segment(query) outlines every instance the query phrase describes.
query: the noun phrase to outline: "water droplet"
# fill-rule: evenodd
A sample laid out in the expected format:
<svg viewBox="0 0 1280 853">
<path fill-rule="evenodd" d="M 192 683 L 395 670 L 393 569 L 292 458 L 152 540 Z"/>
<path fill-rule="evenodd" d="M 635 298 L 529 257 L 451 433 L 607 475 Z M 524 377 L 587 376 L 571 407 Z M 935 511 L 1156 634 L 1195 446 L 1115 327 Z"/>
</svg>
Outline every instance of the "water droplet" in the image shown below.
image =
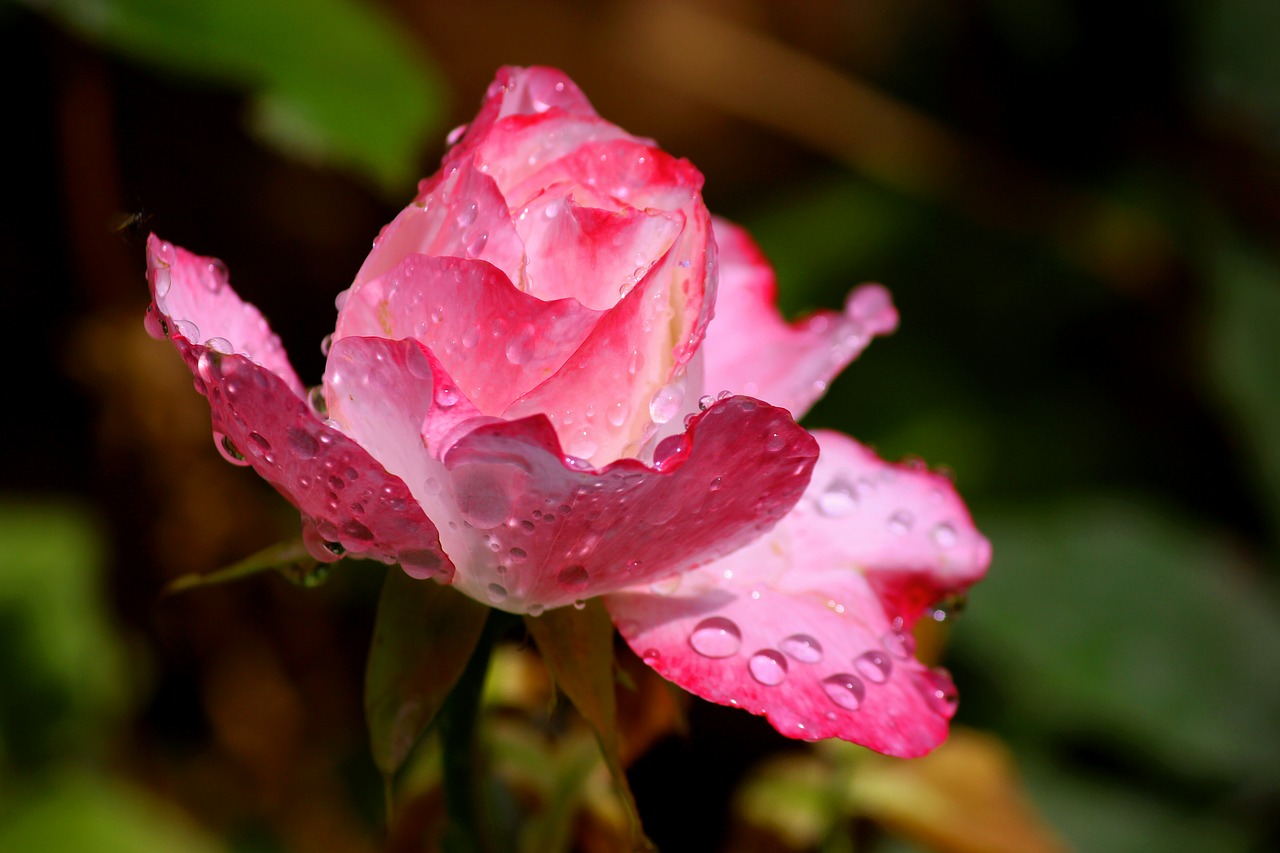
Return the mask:
<svg viewBox="0 0 1280 853">
<path fill-rule="evenodd" d="M 323 420 L 328 418 L 327 404 L 323 385 L 316 385 L 309 389 L 307 393 L 307 403 L 311 411 L 319 418 Z"/>
<path fill-rule="evenodd" d="M 890 518 L 888 522 L 889 530 L 896 535 L 904 535 L 909 532 L 914 523 L 914 516 L 910 511 L 904 510 L 897 510 Z"/>
<path fill-rule="evenodd" d="M 256 432 L 250 432 L 248 437 L 252 450 L 257 451 L 259 455 L 267 453 L 271 451 L 271 443 L 263 436 Z"/>
<path fill-rule="evenodd" d="M 714 492 L 720 490 L 722 487 L 722 477 L 715 477 L 711 482 L 709 486 L 709 490 Z"/>
<path fill-rule="evenodd" d="M 752 677 L 761 684 L 768 686 L 775 686 L 779 684 L 787 677 L 787 665 L 786 660 L 782 653 L 771 649 L 764 649 L 755 653 L 748 662 L 748 669 Z"/>
<path fill-rule="evenodd" d="M 585 568 L 580 565 L 571 565 L 561 570 L 557 575 L 557 582 L 567 590 L 571 592 L 580 592 L 585 590 L 589 584 L 590 578 Z"/>
<path fill-rule="evenodd" d="M 931 537 L 934 543 L 940 548 L 945 549 L 953 547 L 957 541 L 957 534 L 955 529 L 952 525 L 945 523 L 940 523 L 934 527 L 931 533 Z"/>
<path fill-rule="evenodd" d="M 585 609 L 586 603 L 586 599 L 578 599 L 573 602 L 573 606 L 575 610 L 581 610 Z"/>
<path fill-rule="evenodd" d="M 737 625 L 729 619 L 717 616 L 704 619 L 695 626 L 689 638 L 690 645 L 698 653 L 709 658 L 727 658 L 737 653 L 741 644 L 741 634 Z"/>
<path fill-rule="evenodd" d="M 287 432 L 288 443 L 295 456 L 303 460 L 313 458 L 319 453 L 319 442 L 307 431 L 299 427 L 290 427 Z"/>
<path fill-rule="evenodd" d="M 457 391 L 454 387 L 447 385 L 442 385 L 436 389 L 435 398 L 436 404 L 442 408 L 450 408 L 458 403 L 459 396 Z"/>
<path fill-rule="evenodd" d="M 528 605 L 527 610 L 528 615 L 535 617 L 542 615 L 545 610 L 545 606 L 539 603 L 532 603 Z"/>
<path fill-rule="evenodd" d="M 886 633 L 882 638 L 882 644 L 891 654 L 902 660 L 907 660 L 914 655 L 916 645 L 915 636 L 898 628 Z"/>
<path fill-rule="evenodd" d="M 857 676 L 846 673 L 838 673 L 823 679 L 822 683 L 825 693 L 832 702 L 840 707 L 850 711 L 857 710 L 865 697 L 865 687 L 862 682 Z"/>
<path fill-rule="evenodd" d="M 450 131 L 446 138 L 447 145 L 452 146 L 456 144 L 463 136 L 468 126 L 467 124 L 461 124 Z"/>
<path fill-rule="evenodd" d="M 440 480 L 433 476 L 426 478 L 424 485 L 424 493 L 431 496 L 438 495 L 442 490 L 442 486 Z"/>
<path fill-rule="evenodd" d="M 625 421 L 629 413 L 629 406 L 626 400 L 618 400 L 610 405 L 607 411 L 606 417 L 611 424 L 615 426 L 621 426 Z"/>
<path fill-rule="evenodd" d="M 466 228 L 475 222 L 478 214 L 478 207 L 476 203 L 472 202 L 459 213 L 456 218 L 457 225 L 462 228 Z"/>
<path fill-rule="evenodd" d="M 148 335 L 154 339 L 159 340 L 166 340 L 168 336 L 168 328 L 167 323 L 154 304 L 148 306 L 144 316 L 144 327 Z"/>
<path fill-rule="evenodd" d="M 854 659 L 854 664 L 860 675 L 867 680 L 877 684 L 881 684 L 887 681 L 892 670 L 892 661 L 887 655 L 876 651 L 868 651 Z"/>
<path fill-rule="evenodd" d="M 462 345 L 467 348 L 473 348 L 478 342 L 480 333 L 478 328 L 472 327 L 464 332 L 461 338 Z"/>
<path fill-rule="evenodd" d="M 472 257 L 478 257 L 483 250 L 487 242 L 488 236 L 487 232 L 482 231 L 469 242 L 466 248 L 467 253 Z"/>
<path fill-rule="evenodd" d="M 215 445 L 224 459 L 233 464 L 239 466 L 246 466 L 250 464 L 245 457 L 228 436 L 220 432 L 215 431 L 213 434 Z"/>
<path fill-rule="evenodd" d="M 766 450 L 770 452 L 776 452 L 782 450 L 786 443 L 785 436 L 779 432 L 772 432 L 766 440 L 765 445 Z"/>
<path fill-rule="evenodd" d="M 353 539 L 364 542 L 371 541 L 375 538 L 373 532 L 366 526 L 358 521 L 350 520 L 343 525 L 342 530 L 344 534 Z"/>
<path fill-rule="evenodd" d="M 680 386 L 675 384 L 662 386 L 652 397 L 649 408 L 652 421 L 657 424 L 665 424 L 678 414 L 682 405 L 684 392 Z"/>
<path fill-rule="evenodd" d="M 487 588 L 487 597 L 491 603 L 499 603 L 506 599 L 508 594 L 506 588 L 499 584 L 495 583 L 490 583 Z"/>
<path fill-rule="evenodd" d="M 519 365 L 526 364 L 533 356 L 536 331 L 531 325 L 526 324 L 520 331 L 510 339 L 505 350 L 506 357 L 512 364 Z"/>
<path fill-rule="evenodd" d="M 780 649 L 793 659 L 803 663 L 814 664 L 822 661 L 823 653 L 821 645 L 814 637 L 806 634 L 793 634 L 782 640 L 779 644 Z"/>
<path fill-rule="evenodd" d="M 639 572 L 642 567 L 642 561 L 634 559 L 627 562 L 625 570 L 628 575 L 633 575 Z"/>
<path fill-rule="evenodd" d="M 332 348 L 334 337 L 333 333 L 323 336 L 320 346 L 321 354 L 326 357 L 328 356 Z"/>
<path fill-rule="evenodd" d="M 704 395 L 699 398 L 698 404 L 700 411 L 705 411 L 715 402 L 715 398 L 710 395 Z"/>
<path fill-rule="evenodd" d="M 523 549 L 516 547 L 514 547 L 509 550 L 509 558 L 512 563 L 523 563 L 527 558 L 527 552 Z"/>
<path fill-rule="evenodd" d="M 856 487 L 843 478 L 837 478 L 830 483 L 817 499 L 817 510 L 826 517 L 835 518 L 846 516 L 855 509 L 857 504 Z"/>
<path fill-rule="evenodd" d="M 949 718 L 954 714 L 958 704 L 958 692 L 950 675 L 945 669 L 935 668 L 913 675 L 913 682 L 933 711 L 944 717 Z"/>
<path fill-rule="evenodd" d="M 653 666 L 660 660 L 661 656 L 660 652 L 656 649 L 650 648 L 644 651 L 642 655 L 642 660 L 646 665 Z"/>
</svg>

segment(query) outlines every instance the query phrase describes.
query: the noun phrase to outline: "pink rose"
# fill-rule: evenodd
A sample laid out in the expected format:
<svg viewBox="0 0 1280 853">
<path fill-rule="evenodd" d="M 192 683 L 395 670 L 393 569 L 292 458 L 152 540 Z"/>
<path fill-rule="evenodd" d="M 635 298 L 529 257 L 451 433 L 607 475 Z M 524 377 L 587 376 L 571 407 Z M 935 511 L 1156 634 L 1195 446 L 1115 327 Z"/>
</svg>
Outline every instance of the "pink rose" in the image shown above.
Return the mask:
<svg viewBox="0 0 1280 853">
<path fill-rule="evenodd" d="M 744 231 L 708 216 L 697 170 L 598 117 L 578 88 L 558 70 L 505 68 L 488 91 L 481 110 L 410 205 L 383 230 L 340 306 L 322 386 L 307 392 L 260 313 L 233 293 L 222 265 L 151 237 L 149 331 L 176 344 L 210 403 L 216 442 L 230 460 L 252 466 L 301 511 L 307 546 L 322 560 L 348 553 L 399 563 L 413 577 L 433 578 L 494 607 L 528 615 L 601 595 L 626 641 L 659 673 L 702 697 L 763 714 L 786 736 L 840 737 L 898 755 L 921 755 L 943 740 L 956 700 L 949 678 L 915 660 L 909 629 L 929 605 L 976 582 L 987 568 L 989 549 L 948 480 L 923 469 L 886 463 L 836 432 L 810 435 L 794 422 L 874 336 L 894 330 L 898 317 L 882 287 L 855 290 L 843 313 L 823 312 L 790 326 L 775 311 L 773 272 Z"/>
</svg>

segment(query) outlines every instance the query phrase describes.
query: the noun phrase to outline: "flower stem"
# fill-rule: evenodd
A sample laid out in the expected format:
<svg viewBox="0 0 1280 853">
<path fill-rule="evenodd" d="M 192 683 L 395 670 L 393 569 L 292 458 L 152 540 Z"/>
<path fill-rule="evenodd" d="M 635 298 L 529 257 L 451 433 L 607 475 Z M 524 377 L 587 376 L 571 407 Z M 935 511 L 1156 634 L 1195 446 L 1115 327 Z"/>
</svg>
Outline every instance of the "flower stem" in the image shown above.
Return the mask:
<svg viewBox="0 0 1280 853">
<path fill-rule="evenodd" d="M 481 695 L 494 644 L 517 619 L 501 611 L 492 611 L 487 620 L 483 634 L 461 677 L 441 709 L 438 722 L 443 758 L 443 794 L 449 822 L 443 841 L 445 853 L 496 853 L 501 849 L 494 835 L 488 800 L 484 757 L 479 742 Z"/>
</svg>

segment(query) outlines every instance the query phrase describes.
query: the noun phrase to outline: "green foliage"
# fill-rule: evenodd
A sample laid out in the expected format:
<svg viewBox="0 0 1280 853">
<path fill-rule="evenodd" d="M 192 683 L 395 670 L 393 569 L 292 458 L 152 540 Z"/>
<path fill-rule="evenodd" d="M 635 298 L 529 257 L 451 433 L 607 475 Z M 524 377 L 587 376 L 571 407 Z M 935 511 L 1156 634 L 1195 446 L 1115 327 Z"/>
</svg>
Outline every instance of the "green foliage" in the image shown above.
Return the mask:
<svg viewBox="0 0 1280 853">
<path fill-rule="evenodd" d="M 0 645 L 0 778 L 7 764 L 23 770 L 80 755 L 99 746 L 103 726 L 124 709 L 129 686 L 125 677 L 123 650 L 105 609 L 101 573 L 102 554 L 96 525 L 82 509 L 66 504 L 30 502 L 21 504 L 5 502 L 0 507 Z"/>
<path fill-rule="evenodd" d="M 212 3 L 199 0 L 28 0 L 30 5 L 55 17 L 82 37 L 144 63 L 245 90 L 251 94 L 250 122 L 263 138 L 294 156 L 354 168 L 386 189 L 401 192 L 418 174 L 418 160 L 428 133 L 437 128 L 444 96 L 436 73 L 405 34 L 368 4 L 351 0 L 221 0 Z M 180 138 L 189 128 L 159 127 L 156 132 Z"/>
</svg>

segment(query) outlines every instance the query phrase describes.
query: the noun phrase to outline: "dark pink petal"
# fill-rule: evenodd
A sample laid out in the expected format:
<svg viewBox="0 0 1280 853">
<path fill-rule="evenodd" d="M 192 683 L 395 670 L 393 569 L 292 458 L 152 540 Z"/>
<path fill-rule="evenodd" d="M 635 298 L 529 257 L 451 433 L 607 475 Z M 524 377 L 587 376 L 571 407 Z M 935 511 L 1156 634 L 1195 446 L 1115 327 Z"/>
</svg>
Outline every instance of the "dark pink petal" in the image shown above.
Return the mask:
<svg viewBox="0 0 1280 853">
<path fill-rule="evenodd" d="M 241 303 L 225 282 L 214 292 L 198 273 L 209 266 L 207 261 L 154 238 L 150 243 L 149 276 L 156 299 L 153 316 L 157 325 L 169 328 L 171 339 L 196 377 L 197 387 L 209 398 L 215 439 L 221 452 L 231 461 L 251 466 L 301 511 L 305 538 L 316 557 L 333 561 L 345 551 L 388 560 L 398 560 L 421 577 L 449 578 L 453 568 L 441 549 L 437 532 L 400 479 L 390 474 L 354 441 L 320 421 L 301 398 L 301 388 L 278 347 L 263 347 L 261 342 L 274 340 L 254 309 Z M 203 318 L 211 331 L 234 335 L 238 330 L 258 331 L 250 346 L 255 355 L 274 354 L 276 369 L 249 359 L 235 341 L 224 355 L 218 348 L 192 342 L 181 329 L 195 319 L 179 320 L 165 309 L 180 309 Z M 206 309 L 203 315 L 189 309 L 191 305 Z M 289 371 L 287 377 L 280 374 L 280 363 Z"/>
<path fill-rule="evenodd" d="M 568 299 L 546 302 L 516 289 L 502 272 L 484 261 L 410 254 L 389 272 L 352 290 L 339 313 L 335 341 L 350 336 L 381 337 L 392 339 L 413 338 L 428 347 L 461 391 L 482 413 L 500 416 L 512 401 L 552 376 L 580 346 L 602 315 Z"/>
<path fill-rule="evenodd" d="M 654 468 L 628 458 L 598 470 L 564 457 L 554 431 L 543 416 L 482 426 L 460 439 L 445 456 L 454 501 L 472 531 L 474 548 L 464 557 L 450 551 L 459 567 L 458 585 L 464 592 L 515 612 L 537 612 L 629 586 L 671 576 L 731 552 L 760 535 L 788 511 L 807 484 L 817 445 L 784 411 L 742 397 L 723 400 L 692 420 L 688 432 L 664 442 Z"/>
<path fill-rule="evenodd" d="M 721 390 L 755 395 L 788 409 L 798 420 L 825 391 L 830 381 L 867 346 L 874 336 L 891 333 L 899 320 L 886 289 L 878 285 L 864 285 L 854 290 L 847 301 L 844 312 L 822 311 L 789 325 L 777 311 L 775 275 L 767 260 L 744 230 L 717 218 L 713 227 L 719 250 L 720 277 L 715 317 L 705 336 L 706 387 L 712 394 Z"/>
<path fill-rule="evenodd" d="M 636 587 L 607 597 L 606 602 L 625 640 L 660 674 L 705 699 L 762 714 L 784 735 L 806 739 L 837 737 L 894 755 L 921 756 L 942 742 L 955 707 L 955 691 L 947 674 L 917 662 L 909 629 L 927 604 L 964 590 L 985 573 L 991 551 L 949 481 L 939 475 L 907 466 L 886 464 L 845 436 L 826 432 L 818 435 L 822 451 L 804 498 L 774 529 L 741 550 L 657 588 Z M 885 591 L 909 587 L 913 595 L 885 598 Z"/>
<path fill-rule="evenodd" d="M 243 355 L 275 374 L 295 393 L 301 394 L 303 389 L 278 338 L 255 307 L 241 300 L 228 283 L 228 271 L 220 260 L 195 255 L 152 234 L 147 241 L 148 274 L 154 305 L 148 312 L 147 328 L 158 338 L 183 338 L 192 345 L 210 343 L 217 351 Z"/>
<path fill-rule="evenodd" d="M 410 253 L 485 260 L 497 267 L 513 282 L 519 284 L 523 278 L 524 246 L 512 223 L 507 204 L 493 179 L 464 162 L 423 182 L 418 197 L 383 229 L 356 277 L 352 290 L 357 292 L 364 283 L 387 274 Z"/>
</svg>

